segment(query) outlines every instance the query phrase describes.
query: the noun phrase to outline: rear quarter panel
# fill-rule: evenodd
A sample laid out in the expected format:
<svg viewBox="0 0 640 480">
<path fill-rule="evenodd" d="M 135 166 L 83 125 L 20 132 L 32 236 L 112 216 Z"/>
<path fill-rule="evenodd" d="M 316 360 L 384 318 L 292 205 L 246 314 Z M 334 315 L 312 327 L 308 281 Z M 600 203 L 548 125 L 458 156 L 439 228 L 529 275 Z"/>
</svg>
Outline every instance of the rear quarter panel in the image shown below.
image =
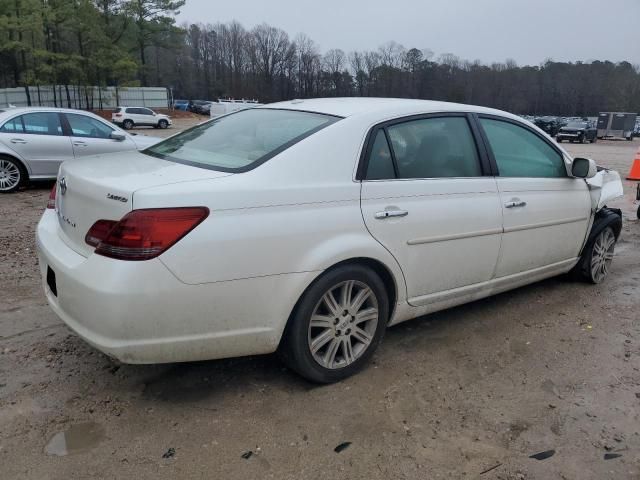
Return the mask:
<svg viewBox="0 0 640 480">
<path fill-rule="evenodd" d="M 361 124 L 344 119 L 311 136 L 251 171 L 213 180 L 170 185 L 142 190 L 134 194 L 134 208 L 199 205 L 207 206 L 211 213 L 203 223 L 159 258 L 183 283 L 196 284 L 299 272 L 320 272 L 341 261 L 357 257 L 373 258 L 385 264 L 395 277 L 399 292 L 406 292 L 401 271 L 395 259 L 368 233 L 360 209 L 360 183 L 352 179 L 366 131 Z"/>
</svg>

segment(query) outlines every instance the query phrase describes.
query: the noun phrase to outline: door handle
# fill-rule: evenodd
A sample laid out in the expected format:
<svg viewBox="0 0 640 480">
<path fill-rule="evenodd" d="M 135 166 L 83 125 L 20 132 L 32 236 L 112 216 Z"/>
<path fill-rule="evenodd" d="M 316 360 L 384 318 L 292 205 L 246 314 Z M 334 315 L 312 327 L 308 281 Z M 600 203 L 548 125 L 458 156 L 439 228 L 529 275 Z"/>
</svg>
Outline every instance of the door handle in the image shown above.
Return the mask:
<svg viewBox="0 0 640 480">
<path fill-rule="evenodd" d="M 87 143 L 82 141 L 74 141 L 73 144 L 75 146 L 87 146 Z"/>
<path fill-rule="evenodd" d="M 505 203 L 505 207 L 507 208 L 511 208 L 522 207 L 526 206 L 527 204 L 525 201 L 515 200 L 514 201 L 510 201 Z"/>
<path fill-rule="evenodd" d="M 18 138 L 13 138 L 9 141 L 12 143 L 17 144 L 26 144 L 27 142 L 28 141 Z"/>
<path fill-rule="evenodd" d="M 408 215 L 408 211 L 400 210 L 386 210 L 384 211 L 376 212 L 374 216 L 377 219 L 383 219 L 393 217 L 403 217 Z"/>
</svg>

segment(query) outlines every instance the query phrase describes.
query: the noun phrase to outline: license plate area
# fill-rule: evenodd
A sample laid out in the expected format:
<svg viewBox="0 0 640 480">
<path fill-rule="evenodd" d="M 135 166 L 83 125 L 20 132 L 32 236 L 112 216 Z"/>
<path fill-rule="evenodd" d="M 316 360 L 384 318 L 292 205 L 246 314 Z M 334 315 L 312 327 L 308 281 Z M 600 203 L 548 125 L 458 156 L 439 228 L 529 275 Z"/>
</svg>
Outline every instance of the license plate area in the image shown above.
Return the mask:
<svg viewBox="0 0 640 480">
<path fill-rule="evenodd" d="M 52 270 L 50 266 L 47 266 L 47 273 L 46 278 L 47 284 L 53 295 L 57 297 L 57 289 L 55 272 Z"/>
</svg>

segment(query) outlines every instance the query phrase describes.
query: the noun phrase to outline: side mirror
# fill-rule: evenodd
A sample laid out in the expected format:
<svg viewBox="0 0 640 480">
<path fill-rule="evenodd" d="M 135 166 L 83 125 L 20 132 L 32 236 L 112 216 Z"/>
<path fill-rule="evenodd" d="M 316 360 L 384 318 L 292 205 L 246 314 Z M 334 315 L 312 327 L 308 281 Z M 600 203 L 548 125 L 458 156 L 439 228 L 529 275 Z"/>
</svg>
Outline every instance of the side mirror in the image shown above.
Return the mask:
<svg viewBox="0 0 640 480">
<path fill-rule="evenodd" d="M 594 177 L 597 173 L 597 166 L 594 160 L 586 158 L 574 158 L 572 164 L 572 176 L 578 178 L 590 178 Z"/>
<path fill-rule="evenodd" d="M 110 138 L 117 141 L 124 141 L 126 138 L 127 137 L 123 134 L 119 132 L 114 131 L 110 133 Z"/>
</svg>

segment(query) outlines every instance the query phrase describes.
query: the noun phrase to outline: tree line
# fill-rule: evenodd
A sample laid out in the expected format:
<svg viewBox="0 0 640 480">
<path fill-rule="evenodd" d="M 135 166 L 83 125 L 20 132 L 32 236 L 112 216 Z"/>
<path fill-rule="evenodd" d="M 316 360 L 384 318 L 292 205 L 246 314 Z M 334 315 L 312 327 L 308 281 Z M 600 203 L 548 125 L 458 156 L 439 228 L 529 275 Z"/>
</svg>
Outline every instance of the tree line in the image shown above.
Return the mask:
<svg viewBox="0 0 640 480">
<path fill-rule="evenodd" d="M 592 115 L 602 110 L 640 112 L 640 68 L 628 62 L 556 62 L 549 60 L 537 66 L 518 66 L 514 60 L 489 64 L 461 59 L 452 54 L 435 55 L 431 50 L 405 47 L 395 42 L 389 42 L 373 50 L 348 52 L 336 48 L 322 52 L 316 42 L 303 33 L 292 37 L 281 29 L 263 23 L 248 30 L 238 22 L 176 26 L 175 16 L 186 0 L 0 0 L 0 87 L 23 87 L 28 85 L 101 86 L 163 86 L 171 89 L 176 99 L 250 98 L 268 102 L 286 99 L 328 96 L 380 96 L 433 99 L 489 106 L 523 114 Z"/>
</svg>

